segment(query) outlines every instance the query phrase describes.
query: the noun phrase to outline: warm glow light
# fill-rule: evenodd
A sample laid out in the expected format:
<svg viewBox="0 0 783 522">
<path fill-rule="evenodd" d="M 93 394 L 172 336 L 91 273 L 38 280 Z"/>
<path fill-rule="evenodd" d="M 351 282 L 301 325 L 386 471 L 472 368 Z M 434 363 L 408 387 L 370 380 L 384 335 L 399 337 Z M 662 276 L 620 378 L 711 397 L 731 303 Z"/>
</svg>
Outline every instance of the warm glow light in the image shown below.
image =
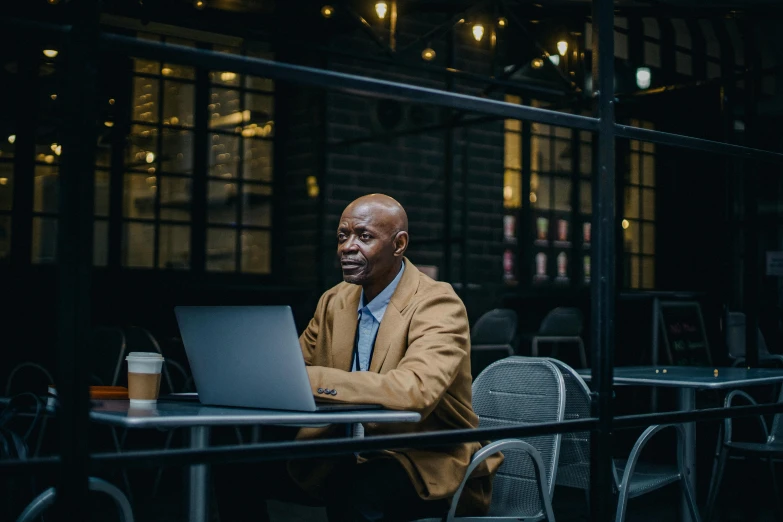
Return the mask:
<svg viewBox="0 0 783 522">
<path fill-rule="evenodd" d="M 432 61 L 436 56 L 436 55 L 435 51 L 431 48 L 427 48 L 423 50 L 421 54 L 422 58 L 426 61 Z"/>
<path fill-rule="evenodd" d="M 645 67 L 641 67 L 636 70 L 636 82 L 637 86 L 641 89 L 646 89 L 650 87 L 651 83 L 651 72 L 649 68 Z"/>
<path fill-rule="evenodd" d="M 145 159 L 148 164 L 151 163 L 153 163 L 155 159 L 155 154 L 152 152 L 148 152 L 146 155 Z"/>
<path fill-rule="evenodd" d="M 54 161 L 54 156 L 52 155 L 46 155 L 44 158 L 45 163 L 50 164 L 52 164 Z"/>
<path fill-rule="evenodd" d="M 57 50 L 49 49 L 45 50 L 43 50 L 43 53 L 46 57 L 51 58 L 55 58 L 59 53 Z"/>
<path fill-rule="evenodd" d="M 16 135 L 15 134 L 13 135 L 9 135 L 8 140 L 8 142 L 12 144 L 14 143 L 16 139 Z"/>
<path fill-rule="evenodd" d="M 57 98 L 57 94 L 54 93 L 50 95 L 50 97 L 52 100 L 56 100 Z"/>
<path fill-rule="evenodd" d="M 8 178 L 4 177 L 2 178 L 0 178 L 0 185 L 6 185 L 8 182 Z"/>
<path fill-rule="evenodd" d="M 105 121 L 104 124 L 105 126 L 110 128 L 114 126 L 114 122 L 110 121 Z"/>
<path fill-rule="evenodd" d="M 62 146 L 58 144 L 54 151 L 57 156 L 60 156 L 62 151 Z"/>
<path fill-rule="evenodd" d="M 112 98 L 108 100 L 108 102 L 110 105 L 114 105 L 115 103 L 115 99 Z"/>
<path fill-rule="evenodd" d="M 543 59 L 539 58 L 536 58 L 531 61 L 531 66 L 535 69 L 539 69 L 543 67 L 544 63 Z"/>
<path fill-rule="evenodd" d="M 202 8 L 203 10 L 206 5 L 206 1 L 204 0 L 195 0 L 194 2 L 194 6 L 195 8 L 201 10 Z"/>
<path fill-rule="evenodd" d="M 170 122 L 172 125 L 176 125 L 179 123 L 179 119 L 175 116 L 173 116 L 170 121 Z"/>
<path fill-rule="evenodd" d="M 477 42 L 481 41 L 484 35 L 485 30 L 482 24 L 474 24 L 472 28 L 472 33 L 474 38 Z"/>
<path fill-rule="evenodd" d="M 379 1 L 375 3 L 375 10 L 377 15 L 379 19 L 384 19 L 386 15 L 388 10 L 388 6 L 387 2 L 383 1 Z"/>
<path fill-rule="evenodd" d="M 321 12 L 322 16 L 327 19 L 332 17 L 334 13 L 334 9 L 331 5 L 326 5 L 322 7 Z"/>
<path fill-rule="evenodd" d="M 172 74 L 172 69 L 167 67 L 165 67 L 161 69 L 161 73 L 165 76 Z"/>
<path fill-rule="evenodd" d="M 537 200 L 537 195 L 534 193 L 536 192 L 531 192 L 529 198 L 529 199 L 531 203 L 535 203 Z"/>
<path fill-rule="evenodd" d="M 501 27 L 505 27 L 507 24 L 507 20 L 504 18 L 502 17 L 498 19 L 498 26 Z"/>
<path fill-rule="evenodd" d="M 233 81 L 235 80 L 237 75 L 233 72 L 222 72 L 220 75 L 221 81 L 228 82 Z"/>
<path fill-rule="evenodd" d="M 465 23 L 465 19 L 463 18 L 462 18 L 457 22 L 460 24 L 461 24 Z"/>
<path fill-rule="evenodd" d="M 511 200 L 513 197 L 513 189 L 510 185 L 506 185 L 503 192 L 504 196 L 504 200 Z"/>
<path fill-rule="evenodd" d="M 315 198 L 318 197 L 320 191 L 316 176 L 308 176 L 306 180 L 308 196 L 311 198 Z"/>
<path fill-rule="evenodd" d="M 556 66 L 558 66 L 560 63 L 560 56 L 558 55 L 550 55 L 549 58 L 552 63 Z"/>
<path fill-rule="evenodd" d="M 558 42 L 557 43 L 557 47 L 558 51 L 561 56 L 565 56 L 566 53 L 568 48 L 568 44 L 566 41 L 562 40 Z"/>
<path fill-rule="evenodd" d="M 59 2 L 59 0 L 47 0 L 50 5 L 57 5 Z"/>
<path fill-rule="evenodd" d="M 621 223 L 623 229 L 628 229 L 630 225 L 629 221 L 627 219 L 623 219 Z"/>
</svg>

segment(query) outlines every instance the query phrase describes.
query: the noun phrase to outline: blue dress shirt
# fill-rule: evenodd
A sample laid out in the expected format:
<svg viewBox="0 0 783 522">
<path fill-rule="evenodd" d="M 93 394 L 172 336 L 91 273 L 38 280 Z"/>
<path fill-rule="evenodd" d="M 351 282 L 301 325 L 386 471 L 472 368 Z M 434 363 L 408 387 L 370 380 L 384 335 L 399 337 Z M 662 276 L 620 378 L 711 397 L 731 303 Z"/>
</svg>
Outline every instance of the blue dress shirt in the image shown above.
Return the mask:
<svg viewBox="0 0 783 522">
<path fill-rule="evenodd" d="M 358 324 L 355 356 L 353 362 L 352 371 L 365 371 L 369 369 L 376 337 L 382 320 L 390 300 L 400 281 L 405 268 L 404 261 L 401 268 L 393 281 L 369 303 L 365 304 L 365 295 L 363 289 L 358 308 Z"/>
</svg>

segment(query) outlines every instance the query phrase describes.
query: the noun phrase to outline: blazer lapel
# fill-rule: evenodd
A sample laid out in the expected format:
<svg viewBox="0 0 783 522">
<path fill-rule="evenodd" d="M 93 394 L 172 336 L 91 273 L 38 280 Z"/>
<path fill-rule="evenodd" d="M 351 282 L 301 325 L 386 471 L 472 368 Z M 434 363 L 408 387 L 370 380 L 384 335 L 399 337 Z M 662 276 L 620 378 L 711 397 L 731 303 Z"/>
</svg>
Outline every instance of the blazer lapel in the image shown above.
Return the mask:
<svg viewBox="0 0 783 522">
<path fill-rule="evenodd" d="M 331 366 L 334 368 L 350 371 L 352 362 L 351 362 L 354 346 L 358 320 L 358 313 L 357 311 L 362 288 L 358 287 L 352 289 L 352 294 L 346 297 L 343 308 L 335 310 L 333 328 L 331 352 Z"/>
<path fill-rule="evenodd" d="M 379 372 L 387 355 L 392 342 L 400 335 L 406 335 L 403 330 L 404 322 L 401 314 L 418 288 L 419 278 L 419 270 L 405 257 L 405 270 L 385 312 L 376 339 L 369 371 Z"/>
</svg>

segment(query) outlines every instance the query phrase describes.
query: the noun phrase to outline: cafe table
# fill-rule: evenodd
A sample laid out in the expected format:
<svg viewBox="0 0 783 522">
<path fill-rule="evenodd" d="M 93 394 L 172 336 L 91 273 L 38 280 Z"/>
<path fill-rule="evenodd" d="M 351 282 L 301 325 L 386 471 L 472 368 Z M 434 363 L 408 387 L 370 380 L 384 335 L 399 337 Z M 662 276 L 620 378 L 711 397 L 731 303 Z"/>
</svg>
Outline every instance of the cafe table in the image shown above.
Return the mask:
<svg viewBox="0 0 783 522">
<path fill-rule="evenodd" d="M 753 386 L 777 384 L 783 382 L 783 369 L 759 368 L 660 366 L 632 366 L 628 367 L 614 367 L 613 385 L 625 385 L 678 388 L 678 410 L 683 411 L 694 411 L 696 407 L 696 390 L 725 390 Z M 683 423 L 685 435 L 685 465 L 688 477 L 695 492 L 696 478 L 696 442 L 695 423 Z M 691 516 L 683 499 L 681 511 L 682 522 L 690 522 Z M 591 370 L 581 369 L 576 371 L 587 381 L 591 381 Z"/>
<path fill-rule="evenodd" d="M 159 400 L 153 408 L 133 408 L 127 400 L 93 401 L 90 416 L 92 421 L 122 428 L 144 429 L 163 428 L 187 428 L 190 432 L 190 449 L 202 449 L 208 447 L 211 427 L 216 426 L 263 425 L 320 426 L 336 424 L 418 422 L 421 418 L 417 412 L 397 411 L 379 409 L 303 412 L 206 406 L 196 401 L 171 401 Z M 208 502 L 208 466 L 204 464 L 190 465 L 188 492 L 188 521 L 193 522 L 205 522 L 209 519 Z"/>
</svg>

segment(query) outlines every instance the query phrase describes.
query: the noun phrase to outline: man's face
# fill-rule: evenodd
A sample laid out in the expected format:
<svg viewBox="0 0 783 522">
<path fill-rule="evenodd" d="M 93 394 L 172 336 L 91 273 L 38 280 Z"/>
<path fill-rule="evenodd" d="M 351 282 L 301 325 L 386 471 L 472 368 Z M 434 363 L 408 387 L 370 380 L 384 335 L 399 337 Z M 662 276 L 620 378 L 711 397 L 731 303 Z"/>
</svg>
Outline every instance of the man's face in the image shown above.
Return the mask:
<svg viewBox="0 0 783 522">
<path fill-rule="evenodd" d="M 337 235 L 338 244 L 337 253 L 342 269 L 344 281 L 352 284 L 367 285 L 385 277 L 393 268 L 395 261 L 395 247 L 394 236 L 396 231 L 392 230 L 390 224 L 384 221 L 382 212 L 373 212 L 371 205 L 349 206 L 344 212 L 339 223 Z"/>
</svg>

